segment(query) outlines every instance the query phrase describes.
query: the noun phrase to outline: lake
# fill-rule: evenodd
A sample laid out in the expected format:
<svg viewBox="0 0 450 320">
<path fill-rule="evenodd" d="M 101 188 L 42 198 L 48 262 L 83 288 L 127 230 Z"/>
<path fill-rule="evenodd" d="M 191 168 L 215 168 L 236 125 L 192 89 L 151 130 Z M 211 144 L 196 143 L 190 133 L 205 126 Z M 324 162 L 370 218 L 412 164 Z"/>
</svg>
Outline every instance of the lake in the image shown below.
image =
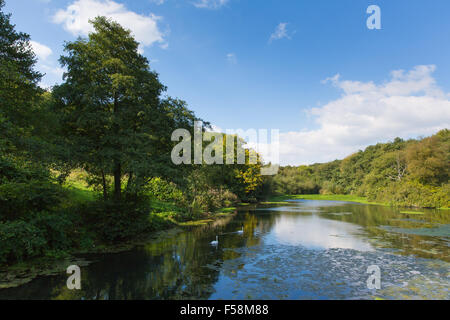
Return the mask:
<svg viewBox="0 0 450 320">
<path fill-rule="evenodd" d="M 19 287 L 0 290 L 0 299 L 235 299 L 450 299 L 450 211 L 426 210 L 404 213 L 400 210 L 387 207 L 344 202 L 303 200 L 293 200 L 282 204 L 240 208 L 237 215 L 220 220 L 206 226 L 173 230 L 146 244 L 124 253 L 84 256 L 91 264 L 81 268 L 81 290 L 68 290 L 66 285 L 67 276 L 64 269 L 60 275 L 41 277 Z M 381 289 L 368 289 L 367 280 L 371 274 L 367 273 L 368 266 L 379 266 Z M 218 235 L 218 245 L 210 244 Z"/>
</svg>

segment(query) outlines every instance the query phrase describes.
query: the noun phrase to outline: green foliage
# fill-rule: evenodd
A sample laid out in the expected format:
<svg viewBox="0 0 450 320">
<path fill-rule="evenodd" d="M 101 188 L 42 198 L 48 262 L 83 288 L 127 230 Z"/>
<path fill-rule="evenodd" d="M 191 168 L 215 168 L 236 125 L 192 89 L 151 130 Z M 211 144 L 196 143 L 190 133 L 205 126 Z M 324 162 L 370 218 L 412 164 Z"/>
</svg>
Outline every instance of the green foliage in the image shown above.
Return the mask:
<svg viewBox="0 0 450 320">
<path fill-rule="evenodd" d="M 74 221 L 69 212 L 61 211 L 50 212 L 42 211 L 31 215 L 30 223 L 38 227 L 42 236 L 46 241 L 46 248 L 52 250 L 66 250 L 72 245 L 73 233 L 74 233 L 73 226 Z"/>
<path fill-rule="evenodd" d="M 348 194 L 366 197 L 373 201 L 408 207 L 448 207 L 450 195 L 448 184 L 450 173 L 450 130 L 443 130 L 435 135 L 421 140 L 414 140 L 404 141 L 398 138 L 392 142 L 368 147 L 364 150 L 350 156 L 343 160 L 322 164 L 315 164 L 310 166 L 290 167 L 281 168 L 279 175 L 272 179 L 270 186 L 273 194 Z"/>
<path fill-rule="evenodd" d="M 59 116 L 62 125 L 60 134 L 65 138 L 65 148 L 70 149 L 70 157 L 76 166 L 84 168 L 104 190 L 105 198 L 107 190 L 105 178 L 110 175 L 114 177 L 114 198 L 120 201 L 122 189 L 122 179 L 126 176 L 128 180 L 126 186 L 127 192 L 139 193 L 141 187 L 147 183 L 149 178 L 154 176 L 164 162 L 158 160 L 164 155 L 165 164 L 170 164 L 169 160 L 171 140 L 161 138 L 163 130 L 166 137 L 172 126 L 163 127 L 169 123 L 167 117 L 171 104 L 160 102 L 160 95 L 165 88 L 159 81 L 156 73 L 150 70 L 148 60 L 138 52 L 138 44 L 131 35 L 130 31 L 123 28 L 118 24 L 103 17 L 98 17 L 91 22 L 95 30 L 87 39 L 82 39 L 66 44 L 67 56 L 61 57 L 60 62 L 68 69 L 64 83 L 54 89 L 55 111 Z"/>
<path fill-rule="evenodd" d="M 0 220 L 12 220 L 22 218 L 26 218 L 32 212 L 37 212 L 50 209 L 58 206 L 64 195 L 62 188 L 52 182 L 49 171 L 42 167 L 31 163 L 27 161 L 22 161 L 13 157 L 4 157 L 0 156 Z"/>
<path fill-rule="evenodd" d="M 31 181 L 26 183 L 18 183 L 14 182 L 2 184 L 0 186 L 0 219 L 16 219 L 24 216 L 31 211 L 41 211 L 55 207 L 62 199 L 62 191 L 56 185 L 49 183 L 45 183 L 37 181 Z"/>
<path fill-rule="evenodd" d="M 32 129 L 31 123 L 35 113 L 35 106 L 40 97 L 41 90 L 37 84 L 40 80 L 42 75 L 34 69 L 36 58 L 31 48 L 29 35 L 21 32 L 17 32 L 10 21 L 11 16 L 2 11 L 5 2 L 0 1 L 0 122 L 1 136 L 0 151 L 18 153 L 26 152 L 31 143 L 30 136 Z"/>
<path fill-rule="evenodd" d="M 94 234 L 98 236 L 98 240 L 109 243 L 113 243 L 132 239 L 141 234 L 149 229 L 149 225 L 147 219 L 151 209 L 148 201 L 116 202 L 112 200 L 101 200 L 84 204 L 78 208 L 78 212 L 81 218 L 82 225 Z"/>
<path fill-rule="evenodd" d="M 182 203 L 184 199 L 183 193 L 174 183 L 168 182 L 160 178 L 152 178 L 148 184 L 144 189 L 151 195 L 162 201 L 169 202 Z"/>
<path fill-rule="evenodd" d="M 35 256 L 42 253 L 42 248 L 45 246 L 46 242 L 40 233 L 40 231 L 36 226 L 21 220 L 16 221 L 0 222 L 0 241 L 2 244 L 0 247 L 0 262 L 5 263 L 11 261 L 20 261 L 26 258 Z"/>
<path fill-rule="evenodd" d="M 392 183 L 386 187 L 380 190 L 375 194 L 368 198 L 377 201 L 388 202 L 394 205 L 406 207 L 437 208 L 441 208 L 450 207 L 450 184 L 447 184 L 441 187 L 436 187 L 428 185 L 424 185 L 417 181 L 408 181 L 401 183 Z"/>
<path fill-rule="evenodd" d="M 448 183 L 450 176 L 450 130 L 443 130 L 431 137 L 426 138 L 416 144 L 411 145 L 406 151 L 408 170 L 412 179 L 427 185 L 438 186 L 444 183 Z"/>
<path fill-rule="evenodd" d="M 0 0 L 0 238 L 0 263 L 11 263 L 24 259 L 45 255 L 56 258 L 75 250 L 89 251 L 96 244 L 113 243 L 130 240 L 146 232 L 170 227 L 179 222 L 199 218 L 220 208 L 232 206 L 240 200 L 254 202 L 262 196 L 264 179 L 260 176 L 261 163 L 250 165 L 248 159 L 251 150 L 245 150 L 246 164 L 227 166 L 220 165 L 176 166 L 171 162 L 171 152 L 174 145 L 170 133 L 181 128 L 193 133 L 194 121 L 199 120 L 182 100 L 161 96 L 165 89 L 155 72 L 151 70 L 147 59 L 139 53 L 138 46 L 130 31 L 103 17 L 97 17 L 91 22 L 95 30 L 87 38 L 65 43 L 65 54 L 59 61 L 67 69 L 63 83 L 47 92 L 37 86 L 42 76 L 34 70 L 36 59 L 31 49 L 28 35 L 16 31 L 10 20 L 10 16 L 2 12 L 4 1 Z M 243 140 L 233 136 L 229 136 L 242 144 Z"/>
<path fill-rule="evenodd" d="M 72 222 L 67 214 L 61 213 L 52 213 L 43 211 L 38 213 L 30 213 L 27 220 L 21 219 L 10 221 L 0 222 L 0 257 L 0 263 L 7 263 L 19 261 L 29 258 L 40 256 L 49 252 L 59 252 L 70 249 L 73 241 L 73 237 L 69 231 L 72 227 Z"/>
</svg>

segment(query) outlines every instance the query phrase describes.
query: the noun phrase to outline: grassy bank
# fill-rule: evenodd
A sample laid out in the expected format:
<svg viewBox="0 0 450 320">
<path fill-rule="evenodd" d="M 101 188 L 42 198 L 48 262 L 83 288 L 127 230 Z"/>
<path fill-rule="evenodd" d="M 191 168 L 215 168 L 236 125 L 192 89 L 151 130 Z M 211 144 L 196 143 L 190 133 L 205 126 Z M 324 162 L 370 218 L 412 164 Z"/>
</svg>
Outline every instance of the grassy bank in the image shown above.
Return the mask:
<svg viewBox="0 0 450 320">
<path fill-rule="evenodd" d="M 314 194 L 310 195 L 288 195 L 274 196 L 269 198 L 268 201 L 262 204 L 274 204 L 281 203 L 287 200 L 316 200 L 337 201 L 354 202 L 356 203 L 378 205 L 397 207 L 403 207 L 401 206 L 397 206 L 394 204 L 379 202 L 370 201 L 365 197 L 361 197 L 353 195 L 331 195 Z M 450 210 L 450 208 L 447 207 L 443 208 L 435 208 L 441 210 Z"/>
<path fill-rule="evenodd" d="M 351 195 L 329 195 L 314 194 L 310 195 L 290 195 L 274 196 L 268 199 L 268 203 L 275 203 L 284 201 L 289 200 L 302 200 L 300 199 L 309 200 L 318 200 L 337 201 L 356 202 L 354 203 L 371 204 L 382 205 L 386 206 L 390 204 L 384 203 L 372 202 L 367 199 L 368 198 Z"/>
<path fill-rule="evenodd" d="M 72 229 L 77 229 L 75 234 L 82 239 L 73 239 L 74 233 L 66 234 L 67 238 L 81 245 L 64 247 L 59 250 L 46 251 L 37 256 L 25 259 L 8 264 L 0 264 L 0 289 L 20 286 L 40 276 L 61 274 L 68 265 L 75 264 L 81 266 L 88 265 L 89 261 L 79 257 L 85 254 L 93 254 L 116 253 L 130 250 L 139 245 L 145 244 L 169 232 L 185 228 L 207 225 L 234 215 L 237 207 L 230 207 L 218 209 L 213 212 L 205 212 L 197 214 L 191 219 L 186 219 L 186 211 L 179 207 L 174 202 L 165 202 L 152 197 L 147 207 L 148 212 L 146 221 L 147 227 L 145 231 L 127 239 L 110 242 L 103 241 L 89 226 L 81 225 Z M 63 186 L 67 193 L 66 201 L 61 205 L 74 215 L 78 215 L 76 210 L 72 212 L 72 208 L 78 206 L 88 206 L 96 202 L 99 197 L 98 193 L 79 180 L 69 179 Z"/>
</svg>

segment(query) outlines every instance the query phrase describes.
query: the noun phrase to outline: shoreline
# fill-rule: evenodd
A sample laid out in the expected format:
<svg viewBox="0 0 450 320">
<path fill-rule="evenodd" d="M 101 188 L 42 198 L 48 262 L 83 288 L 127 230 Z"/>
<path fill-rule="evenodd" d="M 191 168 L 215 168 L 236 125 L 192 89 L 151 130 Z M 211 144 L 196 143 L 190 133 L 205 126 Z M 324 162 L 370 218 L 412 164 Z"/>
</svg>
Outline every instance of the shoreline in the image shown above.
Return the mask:
<svg viewBox="0 0 450 320">
<path fill-rule="evenodd" d="M 432 208 L 412 207 L 396 206 L 389 203 L 376 202 L 367 200 L 367 197 L 362 197 L 351 195 L 329 195 L 313 194 L 308 195 L 287 195 L 273 196 L 265 203 L 270 204 L 285 202 L 288 200 L 314 200 L 335 201 L 339 201 L 359 203 L 363 204 L 372 205 L 376 205 L 396 208 L 413 209 L 443 210 L 450 210 L 450 207 L 444 208 Z"/>
<path fill-rule="evenodd" d="M 208 226 L 216 222 L 235 216 L 240 208 L 244 208 L 251 205 L 247 203 L 240 203 L 236 207 L 222 208 L 214 213 L 210 213 L 202 219 L 178 223 L 166 229 L 146 233 L 139 236 L 135 239 L 115 244 L 105 245 L 103 244 L 95 248 L 88 250 L 79 250 L 71 252 L 67 256 L 62 258 L 40 257 L 36 258 L 9 266 L 0 266 L 0 290 L 3 289 L 18 287 L 32 281 L 39 276 L 48 276 L 60 274 L 65 271 L 67 266 L 72 264 L 76 264 L 80 266 L 85 266 L 96 262 L 87 260 L 82 256 L 89 255 L 93 255 L 112 254 L 124 252 L 145 244 L 151 241 L 156 241 L 161 238 L 173 233 L 183 231 L 192 228 Z M 285 204 L 289 200 L 310 200 L 351 202 L 369 205 L 392 206 L 386 203 L 369 202 L 366 198 L 349 195 L 282 195 L 280 196 L 273 196 L 264 201 L 258 203 L 255 205 L 268 205 Z M 449 210 L 449 208 L 438 208 L 437 210 Z"/>
<path fill-rule="evenodd" d="M 6 265 L 0 266 L 0 290 L 18 287 L 26 284 L 41 276 L 48 276 L 57 275 L 65 272 L 67 267 L 74 264 L 81 266 L 79 267 L 87 266 L 96 262 L 87 259 L 83 256 L 91 255 L 114 254 L 128 251 L 152 241 L 156 241 L 170 234 L 186 230 L 197 227 L 207 226 L 219 221 L 235 216 L 239 207 L 221 208 L 217 212 L 208 215 L 205 219 L 194 220 L 175 224 L 169 228 L 161 230 L 148 232 L 139 236 L 135 239 L 115 244 L 97 246 L 91 250 L 76 250 L 61 258 L 39 257 L 11 265 Z"/>
</svg>

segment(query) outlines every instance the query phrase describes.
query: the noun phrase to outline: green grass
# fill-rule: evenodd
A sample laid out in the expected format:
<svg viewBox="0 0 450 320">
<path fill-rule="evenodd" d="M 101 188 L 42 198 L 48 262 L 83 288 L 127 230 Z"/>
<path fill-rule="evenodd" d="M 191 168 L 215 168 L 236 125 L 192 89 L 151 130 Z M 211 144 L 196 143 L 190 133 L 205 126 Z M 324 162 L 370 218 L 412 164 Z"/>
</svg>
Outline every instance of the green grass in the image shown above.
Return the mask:
<svg viewBox="0 0 450 320">
<path fill-rule="evenodd" d="M 71 182 L 66 182 L 63 186 L 67 191 L 68 196 L 67 203 L 65 203 L 65 206 L 71 206 L 93 201 L 96 199 L 97 193 L 93 190 L 89 188 L 85 185 L 80 182 L 69 181 Z"/>
<path fill-rule="evenodd" d="M 95 199 L 96 193 L 90 190 L 87 190 L 74 187 L 67 187 L 66 189 L 68 190 L 69 196 L 69 201 L 72 203 L 83 203 L 96 200 Z"/>
<path fill-rule="evenodd" d="M 351 195 L 323 195 L 315 194 L 313 195 L 291 195 L 275 196 L 270 198 L 269 201 L 270 204 L 276 203 L 288 200 L 297 200 L 301 199 L 308 200 L 317 200 L 338 201 L 354 202 L 358 203 L 369 204 L 388 205 L 384 203 L 378 203 L 367 200 L 368 198 Z"/>
<path fill-rule="evenodd" d="M 169 202 L 165 202 L 154 198 L 152 198 L 150 204 L 152 211 L 157 212 L 182 212 L 182 209 L 177 206 L 173 203 Z"/>
<path fill-rule="evenodd" d="M 200 220 L 184 222 L 178 223 L 178 225 L 184 227 L 199 226 L 206 225 L 214 221 L 213 219 L 203 219 L 205 220 Z"/>
<path fill-rule="evenodd" d="M 261 203 L 263 204 L 279 204 L 287 200 L 299 199 L 310 200 L 320 200 L 337 201 L 356 202 L 354 203 L 370 204 L 386 206 L 392 206 L 390 203 L 376 202 L 369 201 L 366 197 L 362 197 L 351 195 L 323 195 L 315 194 L 313 195 L 290 195 L 274 196 L 269 198 L 268 202 Z M 417 214 L 424 214 L 416 211 L 404 211 L 400 213 Z M 442 210 L 449 210 L 450 208 L 436 208 Z"/>
<path fill-rule="evenodd" d="M 400 213 L 404 214 L 413 215 L 421 215 L 425 214 L 424 212 L 410 211 L 401 211 Z"/>
<path fill-rule="evenodd" d="M 230 213 L 235 211 L 238 209 L 235 207 L 230 207 L 226 208 L 222 208 L 215 212 L 218 213 Z"/>
<path fill-rule="evenodd" d="M 258 204 L 265 205 L 282 205 L 287 203 L 284 201 L 267 201 L 265 202 L 261 202 Z M 286 200 L 288 200 L 287 198 Z"/>
<path fill-rule="evenodd" d="M 94 201 L 96 198 L 97 193 L 91 188 L 87 184 L 84 179 L 83 172 L 80 170 L 76 170 L 68 177 L 63 186 L 68 192 L 68 201 L 67 205 L 79 204 Z"/>
</svg>

